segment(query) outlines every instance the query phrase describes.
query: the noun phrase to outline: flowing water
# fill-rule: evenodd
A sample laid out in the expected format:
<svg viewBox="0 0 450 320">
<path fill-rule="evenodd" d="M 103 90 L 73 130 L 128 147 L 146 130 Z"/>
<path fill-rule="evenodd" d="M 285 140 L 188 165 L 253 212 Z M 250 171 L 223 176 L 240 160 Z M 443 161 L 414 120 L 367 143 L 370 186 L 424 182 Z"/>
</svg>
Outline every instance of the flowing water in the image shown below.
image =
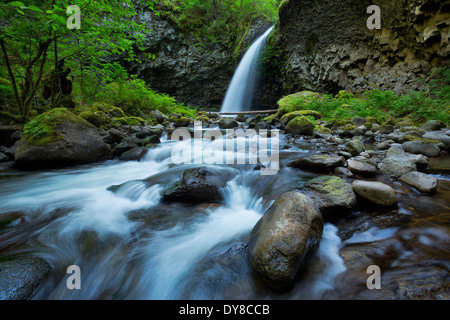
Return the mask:
<svg viewBox="0 0 450 320">
<path fill-rule="evenodd" d="M 173 165 L 171 155 L 173 149 L 186 141 L 176 142 L 165 140 L 156 148 L 150 150 L 142 161 L 123 162 L 113 161 L 64 169 L 24 173 L 10 168 L 0 170 L 0 215 L 13 217 L 11 223 L 0 230 L 0 258 L 27 254 L 43 257 L 52 264 L 53 270 L 49 278 L 42 283 L 34 297 L 38 299 L 312 299 L 329 298 L 331 292 L 339 298 L 353 297 L 356 291 L 361 290 L 361 284 L 347 278 L 357 272 L 366 278 L 365 269 L 356 271 L 345 267 L 343 258 L 357 246 L 372 247 L 372 260 L 395 239 L 408 243 L 413 240 L 404 240 L 405 232 L 415 232 L 408 237 L 420 242 L 402 249 L 396 244 L 397 256 L 389 258 L 392 271 L 408 257 L 413 265 L 427 252 L 431 253 L 426 263 L 433 259 L 440 265 L 448 263 L 446 249 L 449 240 L 448 223 L 448 176 L 444 174 L 440 179 L 443 188 L 435 197 L 421 196 L 415 201 L 416 195 L 399 187 L 401 200 L 398 208 L 384 212 L 357 211 L 338 225 L 326 223 L 318 254 L 308 265 L 292 291 L 283 294 L 274 292 L 251 273 L 246 250 L 249 233 L 270 205 L 280 194 L 309 180 L 316 175 L 287 167 L 286 163 L 302 154 L 316 152 L 305 147 L 305 140 L 300 147 L 293 143 L 286 149 L 286 136 L 280 135 L 280 171 L 274 176 L 262 176 L 257 165 L 206 165 L 218 175 L 231 173 L 233 177 L 223 189 L 224 201 L 220 203 L 191 205 L 162 203 L 161 194 L 181 177 L 183 170 L 200 165 L 185 164 Z M 68 290 L 66 268 L 71 265 L 78 265 L 81 271 L 81 290 Z M 203 149 L 219 142 L 204 141 Z M 381 261 L 368 262 L 362 258 L 362 265 Z M 380 259 L 389 259 L 381 253 Z"/>
<path fill-rule="evenodd" d="M 234 176 L 223 189 L 224 201 L 218 204 L 200 205 L 167 204 L 160 201 L 162 192 L 174 181 L 180 178 L 184 169 L 194 167 L 190 164 L 172 165 L 171 152 L 174 147 L 185 142 L 166 141 L 158 147 L 149 151 L 144 160 L 128 162 L 109 161 L 101 164 L 64 169 L 25 173 L 11 169 L 0 171 L 0 215 L 13 214 L 18 218 L 0 232 L 0 256 L 31 254 L 43 257 L 53 264 L 54 271 L 34 297 L 41 299 L 168 299 L 260 298 L 274 295 L 252 275 L 245 256 L 238 248 L 244 245 L 249 233 L 265 211 L 280 193 L 311 177 L 305 174 L 294 174 L 291 168 L 282 169 L 276 176 L 262 176 L 255 165 L 208 165 L 210 169 L 230 173 Z M 320 295 L 325 285 L 329 286 L 334 275 L 343 265 L 338 255 L 337 229 L 327 224 L 318 257 L 326 263 L 317 268 L 315 276 L 309 282 L 308 294 Z M 68 290 L 66 286 L 66 267 L 77 264 L 81 270 L 82 290 Z M 236 259 L 241 263 L 225 266 Z M 281 157 L 289 157 L 291 150 Z M 209 146 L 205 140 L 204 149 Z"/>
<path fill-rule="evenodd" d="M 266 39 L 274 27 L 272 26 L 261 36 L 254 42 L 246 52 L 234 74 L 230 84 L 228 88 L 221 108 L 221 112 L 233 112 L 248 111 L 251 107 L 252 99 L 256 81 L 256 71 L 258 59 L 264 48 Z"/>
</svg>

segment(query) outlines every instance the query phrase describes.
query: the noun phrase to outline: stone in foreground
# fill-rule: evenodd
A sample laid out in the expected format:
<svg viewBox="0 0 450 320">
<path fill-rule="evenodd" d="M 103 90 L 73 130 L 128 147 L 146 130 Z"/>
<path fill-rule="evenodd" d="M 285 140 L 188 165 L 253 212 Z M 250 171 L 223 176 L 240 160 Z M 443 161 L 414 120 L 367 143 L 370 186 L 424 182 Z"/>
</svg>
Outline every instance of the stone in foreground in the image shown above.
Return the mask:
<svg viewBox="0 0 450 320">
<path fill-rule="evenodd" d="M 415 188 L 421 192 L 426 193 L 432 193 L 436 191 L 438 186 L 438 179 L 430 175 L 424 173 L 418 172 L 410 172 L 398 178 L 400 181 Z"/>
<path fill-rule="evenodd" d="M 352 184 L 353 189 L 356 194 L 378 205 L 385 206 L 389 206 L 393 205 L 397 203 L 397 198 L 395 190 L 391 187 L 381 182 L 369 181 L 355 180 Z"/>
<path fill-rule="evenodd" d="M 249 259 L 253 272 L 275 289 L 284 290 L 291 288 L 296 277 L 307 261 L 317 252 L 323 231 L 323 219 L 319 210 L 311 199 L 302 193 L 295 191 L 289 191 L 278 198 L 266 212 L 253 229 L 250 236 L 249 245 Z"/>
</svg>

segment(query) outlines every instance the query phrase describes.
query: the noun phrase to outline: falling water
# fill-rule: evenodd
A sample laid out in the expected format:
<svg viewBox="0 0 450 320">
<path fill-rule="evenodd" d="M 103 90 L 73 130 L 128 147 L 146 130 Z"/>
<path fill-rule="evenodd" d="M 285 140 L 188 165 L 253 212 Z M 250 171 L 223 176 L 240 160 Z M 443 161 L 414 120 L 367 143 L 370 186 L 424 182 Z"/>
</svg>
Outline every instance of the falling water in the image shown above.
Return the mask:
<svg viewBox="0 0 450 320">
<path fill-rule="evenodd" d="M 255 77 L 257 61 L 260 53 L 264 47 L 266 39 L 274 27 L 272 26 L 252 44 L 245 54 L 233 76 L 232 80 L 228 88 L 221 108 L 221 112 L 238 112 L 248 110 L 251 106 L 252 98 L 256 80 Z"/>
</svg>

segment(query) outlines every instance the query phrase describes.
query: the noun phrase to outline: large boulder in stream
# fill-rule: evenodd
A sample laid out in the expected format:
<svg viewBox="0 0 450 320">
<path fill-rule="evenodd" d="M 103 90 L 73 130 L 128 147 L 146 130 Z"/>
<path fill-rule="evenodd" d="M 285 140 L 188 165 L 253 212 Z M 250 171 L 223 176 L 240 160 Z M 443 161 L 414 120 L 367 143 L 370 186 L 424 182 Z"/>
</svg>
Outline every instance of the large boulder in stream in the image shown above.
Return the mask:
<svg viewBox="0 0 450 320">
<path fill-rule="evenodd" d="M 232 174 L 226 170 L 214 171 L 211 169 L 203 167 L 199 168 L 194 168 L 185 170 L 181 179 L 175 183 L 172 187 L 165 191 L 163 195 L 163 201 L 168 202 L 182 202 L 191 203 L 214 202 L 218 202 L 223 200 L 223 194 L 222 189 L 226 187 L 228 181 L 232 178 Z"/>
<path fill-rule="evenodd" d="M 47 168 L 78 164 L 89 163 L 107 159 L 111 156 L 111 151 L 99 134 L 95 126 L 83 119 L 70 112 L 64 108 L 56 108 L 42 114 L 33 119 L 25 125 L 23 135 L 15 150 L 15 157 L 16 163 L 20 168 L 27 169 Z"/>
<path fill-rule="evenodd" d="M 322 215 L 311 198 L 302 193 L 295 191 L 289 191 L 280 196 L 263 215 L 251 232 L 249 243 L 249 257 L 251 267 L 254 273 L 271 286 L 278 290 L 285 290 L 290 288 L 300 271 L 308 260 L 316 253 L 322 236 L 323 228 L 323 220 Z"/>
</svg>

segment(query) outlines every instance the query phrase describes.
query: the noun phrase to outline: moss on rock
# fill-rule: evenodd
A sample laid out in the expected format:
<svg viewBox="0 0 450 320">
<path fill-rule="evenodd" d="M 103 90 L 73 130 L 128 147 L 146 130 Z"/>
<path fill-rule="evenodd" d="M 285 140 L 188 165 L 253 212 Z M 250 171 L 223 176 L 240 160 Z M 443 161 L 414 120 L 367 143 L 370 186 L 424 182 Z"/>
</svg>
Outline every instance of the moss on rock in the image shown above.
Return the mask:
<svg viewBox="0 0 450 320">
<path fill-rule="evenodd" d="M 314 123 L 307 117 L 305 116 L 298 116 L 293 119 L 287 124 L 286 129 L 287 133 L 297 134 L 312 135 L 315 127 Z"/>
</svg>

